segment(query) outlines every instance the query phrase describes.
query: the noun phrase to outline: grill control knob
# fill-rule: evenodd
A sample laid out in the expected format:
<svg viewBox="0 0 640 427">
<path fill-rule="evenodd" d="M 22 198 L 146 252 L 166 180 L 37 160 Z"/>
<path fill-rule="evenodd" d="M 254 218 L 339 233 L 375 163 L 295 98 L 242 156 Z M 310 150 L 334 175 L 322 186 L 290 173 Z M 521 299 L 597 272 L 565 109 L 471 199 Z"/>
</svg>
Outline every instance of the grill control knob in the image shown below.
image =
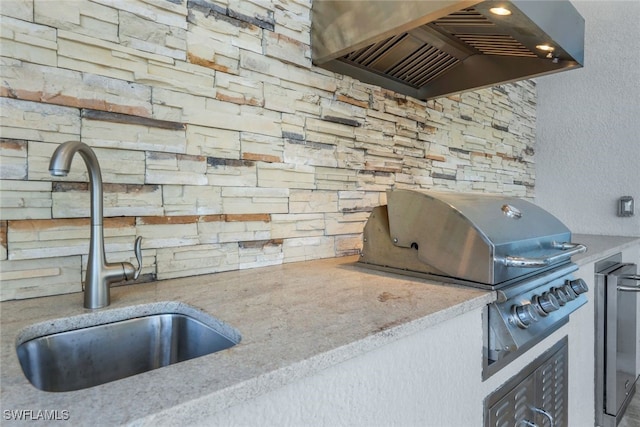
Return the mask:
<svg viewBox="0 0 640 427">
<path fill-rule="evenodd" d="M 568 301 L 568 297 L 565 291 L 561 288 L 551 288 L 550 293 L 554 295 L 556 298 L 560 306 L 564 306 Z"/>
<path fill-rule="evenodd" d="M 535 307 L 539 315 L 546 316 L 550 313 L 559 309 L 560 305 L 557 298 L 553 294 L 545 292 L 541 296 L 536 295 L 532 298 L 532 302 Z"/>
<path fill-rule="evenodd" d="M 577 295 L 579 295 L 588 291 L 588 287 L 586 283 L 583 279 L 578 278 L 574 280 L 568 281 L 568 284 L 571 288 L 576 294 Z"/>
<path fill-rule="evenodd" d="M 538 321 L 538 317 L 534 308 L 530 303 L 524 303 L 526 304 L 515 306 L 517 305 L 512 306 L 511 311 L 511 317 L 517 326 L 523 329 L 528 328 L 532 322 Z"/>
<path fill-rule="evenodd" d="M 568 285 L 565 285 L 560 288 L 565 292 L 565 293 L 569 301 L 574 300 L 576 297 L 577 299 L 577 294 L 573 291 L 572 287 Z"/>
</svg>

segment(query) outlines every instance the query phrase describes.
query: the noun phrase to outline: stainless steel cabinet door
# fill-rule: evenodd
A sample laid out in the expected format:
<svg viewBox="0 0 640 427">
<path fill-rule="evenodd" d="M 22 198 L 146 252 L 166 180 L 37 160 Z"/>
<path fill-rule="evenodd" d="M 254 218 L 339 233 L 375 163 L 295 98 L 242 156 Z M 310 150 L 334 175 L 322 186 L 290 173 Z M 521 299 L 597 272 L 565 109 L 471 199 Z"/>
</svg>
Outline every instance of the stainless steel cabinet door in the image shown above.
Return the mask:
<svg viewBox="0 0 640 427">
<path fill-rule="evenodd" d="M 638 292 L 623 290 L 627 288 L 631 289 L 638 284 L 632 277 L 636 274 L 637 268 L 635 264 L 626 264 L 606 276 L 606 315 L 605 338 L 606 342 L 605 355 L 605 412 L 614 415 L 619 412 L 636 379 L 636 338 L 637 298 Z"/>
<path fill-rule="evenodd" d="M 534 379 L 531 375 L 520 383 L 489 409 L 488 426 L 495 427 L 525 426 L 527 422 L 534 424 L 535 413 L 531 409 L 531 403 L 535 401 L 535 392 Z"/>
<path fill-rule="evenodd" d="M 540 427 L 558 427 L 568 425 L 567 419 L 568 411 L 568 391 L 567 387 L 568 383 L 567 352 L 565 346 L 565 351 L 559 351 L 552 356 L 541 366 L 535 371 L 536 397 L 536 403 L 534 410 L 536 413 L 535 424 Z"/>
<path fill-rule="evenodd" d="M 485 427 L 566 427 L 568 423 L 568 351 L 567 338 L 565 337 L 488 397 L 485 401 Z"/>
</svg>

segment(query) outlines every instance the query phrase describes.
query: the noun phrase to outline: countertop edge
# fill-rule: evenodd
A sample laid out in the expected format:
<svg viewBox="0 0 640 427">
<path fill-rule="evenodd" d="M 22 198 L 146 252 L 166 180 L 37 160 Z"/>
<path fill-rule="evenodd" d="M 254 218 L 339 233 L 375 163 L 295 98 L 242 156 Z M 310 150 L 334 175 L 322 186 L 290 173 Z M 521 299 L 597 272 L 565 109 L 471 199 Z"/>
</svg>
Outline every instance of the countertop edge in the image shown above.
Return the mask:
<svg viewBox="0 0 640 427">
<path fill-rule="evenodd" d="M 622 251 L 633 246 L 640 245 L 640 236 L 614 236 L 600 235 L 578 234 L 572 234 L 572 242 L 584 244 L 588 247 L 587 252 L 573 257 L 572 259 L 577 265 L 582 266 L 608 257 L 614 254 Z"/>
<path fill-rule="evenodd" d="M 488 292 L 482 295 L 423 317 L 394 326 L 350 343 L 313 356 L 309 358 L 269 372 L 223 389 L 215 391 L 192 400 L 144 417 L 136 421 L 136 426 L 140 422 L 144 425 L 153 425 L 160 420 L 166 422 L 174 418 L 182 423 L 202 421 L 208 415 L 212 415 L 227 408 L 249 400 L 310 376 L 348 360 L 358 357 L 366 353 L 474 310 L 481 308 L 494 301 L 496 297 L 494 292 Z"/>
</svg>

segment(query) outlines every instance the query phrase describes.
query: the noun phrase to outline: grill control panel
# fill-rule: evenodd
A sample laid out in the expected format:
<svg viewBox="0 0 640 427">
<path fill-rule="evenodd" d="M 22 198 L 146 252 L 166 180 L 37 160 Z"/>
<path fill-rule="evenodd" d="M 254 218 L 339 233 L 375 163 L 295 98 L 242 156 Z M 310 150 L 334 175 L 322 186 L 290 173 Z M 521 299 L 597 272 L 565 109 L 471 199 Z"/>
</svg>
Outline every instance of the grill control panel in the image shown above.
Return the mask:
<svg viewBox="0 0 640 427">
<path fill-rule="evenodd" d="M 587 302 L 588 287 L 584 280 L 572 276 L 578 268 L 575 264 L 567 263 L 549 270 L 533 277 L 498 291 L 498 300 L 487 307 L 488 331 L 486 341 L 485 365 L 484 376 L 486 378 L 568 322 L 570 314 Z"/>
<path fill-rule="evenodd" d="M 545 317 L 564 306 L 569 302 L 575 300 L 579 295 L 588 292 L 588 287 L 583 279 L 579 279 L 571 280 L 567 279 L 564 285 L 552 288 L 540 295 L 534 294 L 531 298 L 531 303 L 528 302 L 517 305 L 513 305 L 511 309 L 511 315 L 509 322 L 516 325 L 522 329 L 527 329 L 533 322 L 537 322 L 540 318 L 538 315 Z"/>
</svg>

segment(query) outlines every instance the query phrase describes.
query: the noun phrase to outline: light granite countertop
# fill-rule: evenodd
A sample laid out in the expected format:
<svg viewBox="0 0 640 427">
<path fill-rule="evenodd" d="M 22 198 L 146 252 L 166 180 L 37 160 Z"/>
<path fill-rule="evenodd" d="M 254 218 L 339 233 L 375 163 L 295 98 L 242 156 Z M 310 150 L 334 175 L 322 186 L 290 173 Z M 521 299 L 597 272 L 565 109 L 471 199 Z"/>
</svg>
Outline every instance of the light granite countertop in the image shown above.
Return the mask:
<svg viewBox="0 0 640 427">
<path fill-rule="evenodd" d="M 357 257 L 346 257 L 162 281 L 111 288 L 112 303 L 109 307 L 92 313 L 82 308 L 82 293 L 1 303 L 1 410 L 66 410 L 74 425 L 153 425 L 158 423 L 180 425 L 181 414 L 200 413 L 204 416 L 271 390 L 429 327 L 490 303 L 496 297 L 493 292 L 400 276 L 364 268 L 355 264 Z M 84 390 L 59 393 L 41 391 L 32 386 L 23 375 L 16 354 L 16 341 L 55 331 L 51 319 L 64 319 L 60 325 L 78 327 L 117 319 L 129 315 L 139 315 L 165 310 L 171 311 L 192 311 L 197 317 L 199 309 L 236 328 L 242 338 L 240 343 L 230 349 Z"/>
<path fill-rule="evenodd" d="M 584 244 L 588 248 L 587 252 L 572 257 L 572 261 L 579 265 L 583 265 L 603 259 L 622 251 L 627 248 L 640 244 L 640 237 L 631 237 L 581 234 L 572 234 L 572 241 L 576 243 Z"/>
<path fill-rule="evenodd" d="M 0 303 L 1 358 L 0 397 L 2 410 L 66 410 L 74 425 L 156 425 L 161 419 L 163 424 L 178 425 L 183 414 L 206 416 L 274 389 L 492 302 L 496 294 L 492 292 L 370 270 L 356 264 L 357 257 L 345 257 L 162 281 L 113 288 L 111 307 L 91 312 L 82 308 L 82 293 Z M 132 315 L 142 315 L 165 310 L 190 313 L 196 316 L 207 313 L 235 328 L 242 337 L 241 342 L 230 349 L 84 390 L 60 393 L 43 392 L 33 387 L 23 375 L 15 351 L 16 341 L 55 331 L 51 319 L 64 319 L 60 325 L 86 326 L 100 319 L 101 323 Z M 584 235 L 574 235 L 573 241 L 588 245 L 588 252 L 572 258 L 577 264 L 584 265 L 640 243 L 640 238 Z"/>
</svg>

